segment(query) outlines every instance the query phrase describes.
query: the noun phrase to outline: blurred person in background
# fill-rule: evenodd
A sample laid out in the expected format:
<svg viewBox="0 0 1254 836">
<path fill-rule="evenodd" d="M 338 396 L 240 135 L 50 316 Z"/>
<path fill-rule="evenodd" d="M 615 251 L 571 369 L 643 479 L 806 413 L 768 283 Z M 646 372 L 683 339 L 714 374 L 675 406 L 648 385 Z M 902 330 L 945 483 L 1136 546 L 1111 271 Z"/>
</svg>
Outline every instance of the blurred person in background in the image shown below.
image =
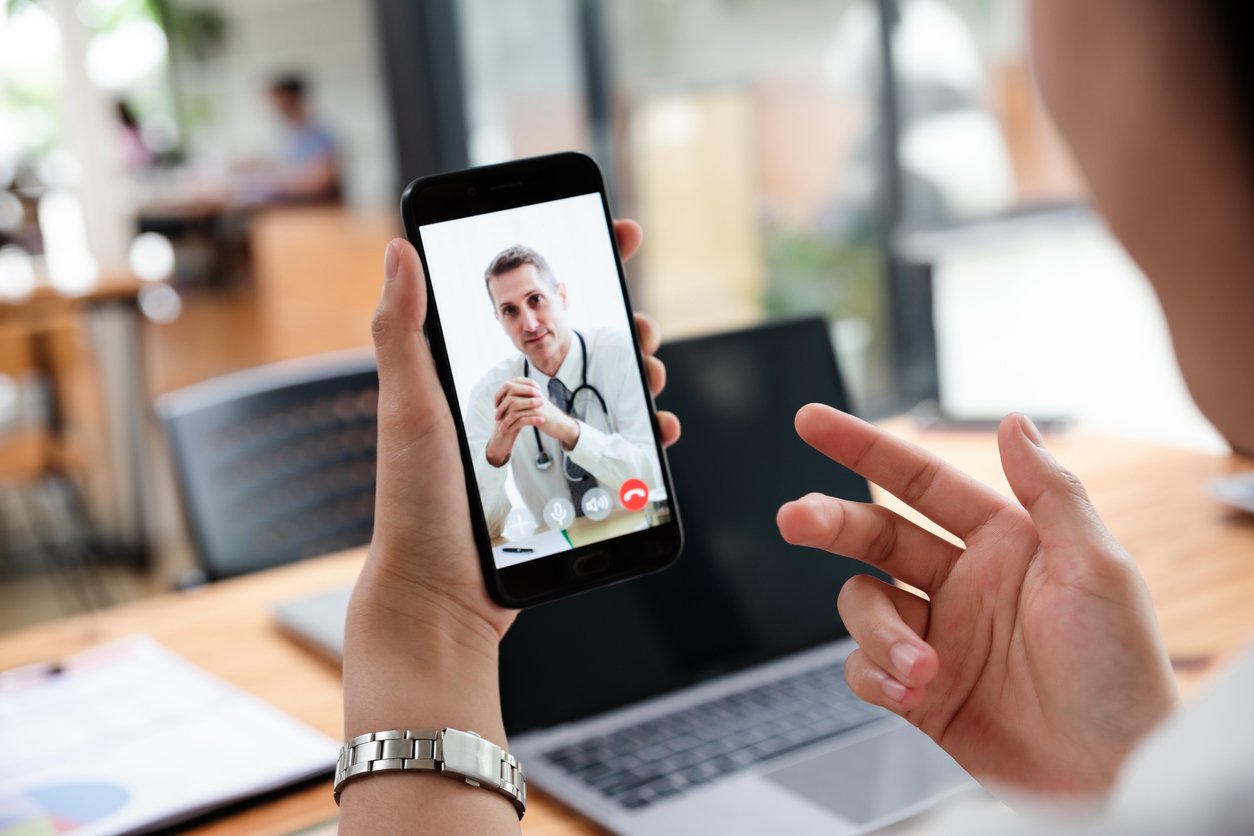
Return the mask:
<svg viewBox="0 0 1254 836">
<path fill-rule="evenodd" d="M 315 118 L 309 103 L 309 86 L 304 78 L 295 74 L 285 74 L 274 79 L 268 89 L 269 102 L 284 125 L 284 137 L 274 157 L 259 172 L 254 172 L 246 190 L 245 202 L 339 203 L 342 196 L 341 167 L 338 147 L 330 131 Z"/>
<path fill-rule="evenodd" d="M 1084 816 L 1064 822 L 1069 831 L 1100 833 L 1252 833 L 1254 823 L 1254 654 L 1247 654 L 1186 712 L 1180 702 L 1150 597 L 1136 565 L 1106 530 L 1078 480 L 1053 457 L 1026 416 L 1009 415 L 998 432 L 1002 464 L 1016 499 L 1005 498 L 928 454 L 844 413 L 813 404 L 799 412 L 796 429 L 814 446 L 876 482 L 952 532 L 962 545 L 942 540 L 883 508 L 812 494 L 779 510 L 784 539 L 858 557 L 928 592 L 927 599 L 869 578 L 853 579 L 839 593 L 840 612 L 859 646 L 845 666 L 854 693 L 918 725 L 979 780 L 1014 797 L 1034 796 L 1056 811 L 1082 805 Z M 1094 202 L 1158 291 L 1191 392 L 1204 412 L 1237 450 L 1254 451 L 1254 391 L 1248 372 L 1254 337 L 1248 323 L 1254 302 L 1254 55 L 1254 8 L 1221 0 L 1186 4 L 1170 0 L 1033 0 L 1030 25 L 1041 90 L 1091 187 Z M 421 332 L 427 304 L 419 259 L 410 244 L 398 238 L 387 247 L 383 296 L 373 326 L 380 373 L 379 462 L 375 537 L 349 609 L 344 662 L 346 737 L 389 728 L 468 727 L 505 746 L 497 679 L 498 644 L 516 614 L 491 603 L 482 583 L 463 484 L 427 476 L 460 468 L 455 428 Z M 386 775 L 352 783 L 344 792 L 340 823 L 344 833 L 403 829 L 419 817 L 432 831 L 517 832 L 517 813 L 505 798 L 444 781 Z M 1063 824 L 1007 815 L 952 823 L 955 832 L 1057 832 Z M 640 228 L 619 222 L 620 248 L 625 257 L 639 246 Z M 654 359 L 648 363 L 655 392 L 664 374 Z M 673 442 L 679 427 L 669 415 L 662 431 Z M 647 351 L 657 346 L 652 332 L 640 340 Z"/>
<path fill-rule="evenodd" d="M 154 153 L 149 147 L 143 136 L 140 124 L 130 106 L 125 100 L 120 99 L 115 102 L 116 113 L 119 125 L 119 142 L 123 163 L 129 172 L 134 173 L 141 172 L 152 167 L 156 160 Z"/>
</svg>

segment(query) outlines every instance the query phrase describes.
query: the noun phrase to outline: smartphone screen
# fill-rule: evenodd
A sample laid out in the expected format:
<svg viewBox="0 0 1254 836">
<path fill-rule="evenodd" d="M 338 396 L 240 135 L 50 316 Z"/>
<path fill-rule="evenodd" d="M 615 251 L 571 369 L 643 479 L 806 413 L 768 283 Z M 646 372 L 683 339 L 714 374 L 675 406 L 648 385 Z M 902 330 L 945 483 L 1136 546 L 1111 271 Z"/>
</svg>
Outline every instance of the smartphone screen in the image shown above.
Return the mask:
<svg viewBox="0 0 1254 836">
<path fill-rule="evenodd" d="M 528 566 L 546 563 L 554 569 L 591 550 L 601 560 L 589 566 L 631 574 L 631 560 L 605 561 L 606 551 L 589 548 L 673 523 L 676 519 L 650 399 L 646 388 L 605 202 L 600 191 L 587 192 L 500 208 L 500 201 L 466 201 L 461 212 L 482 206 L 486 211 L 416 224 L 435 306 L 452 389 L 450 400 L 460 422 L 468 477 L 479 500 L 477 512 L 489 542 L 493 567 L 504 577 L 523 577 Z M 552 570 L 545 575 L 552 584 L 563 574 Z M 537 583 L 523 585 L 538 593 Z"/>
</svg>

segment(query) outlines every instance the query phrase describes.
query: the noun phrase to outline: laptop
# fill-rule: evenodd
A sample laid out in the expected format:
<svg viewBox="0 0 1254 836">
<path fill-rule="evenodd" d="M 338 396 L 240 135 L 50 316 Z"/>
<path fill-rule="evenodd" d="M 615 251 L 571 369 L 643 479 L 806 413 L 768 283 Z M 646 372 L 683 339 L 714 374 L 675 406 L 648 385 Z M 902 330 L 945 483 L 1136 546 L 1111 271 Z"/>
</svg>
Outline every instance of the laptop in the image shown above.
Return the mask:
<svg viewBox="0 0 1254 836">
<path fill-rule="evenodd" d="M 853 645 L 836 612 L 840 584 L 855 574 L 873 571 L 857 561 L 784 544 L 773 522 L 778 505 L 812 490 L 868 502 L 866 480 L 836 465 L 800 441 L 791 428 L 797 408 L 815 400 L 848 409 L 848 401 L 825 322 L 817 317 L 668 344 L 660 352 L 670 381 L 658 405 L 681 415 L 683 438 L 668 454 L 685 530 L 685 551 L 677 564 L 665 572 L 522 612 L 501 647 L 502 705 L 511 751 L 525 763 L 529 783 L 623 834 L 837 834 L 866 832 L 900 821 L 976 784 L 929 738 L 893 714 L 859 701 L 844 683 L 843 664 Z M 337 590 L 279 608 L 279 622 L 332 655 L 339 654 L 347 591 Z"/>
</svg>

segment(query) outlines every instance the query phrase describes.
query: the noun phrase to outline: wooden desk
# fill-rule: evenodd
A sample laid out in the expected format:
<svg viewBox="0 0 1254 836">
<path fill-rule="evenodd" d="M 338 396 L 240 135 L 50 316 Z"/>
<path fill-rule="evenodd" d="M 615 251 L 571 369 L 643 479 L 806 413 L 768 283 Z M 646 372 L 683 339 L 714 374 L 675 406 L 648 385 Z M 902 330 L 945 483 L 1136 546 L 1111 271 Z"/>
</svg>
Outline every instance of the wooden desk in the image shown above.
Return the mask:
<svg viewBox="0 0 1254 836">
<path fill-rule="evenodd" d="M 585 517 L 578 517 L 565 531 L 572 548 L 577 548 L 582 546 L 631 533 L 639 529 L 648 520 L 644 511 L 629 512 L 618 509 L 604 520 L 597 522 Z M 491 539 L 491 544 L 494 548 L 510 542 L 504 537 L 499 536 Z M 536 533 L 543 533 L 551 530 L 545 525 Z"/>
<path fill-rule="evenodd" d="M 1189 663 L 1177 671 L 1186 697 L 1245 645 L 1254 631 L 1254 519 L 1230 513 L 1204 495 L 1207 479 L 1254 468 L 1254 461 L 1170 449 L 1083 434 L 1073 438 L 1048 440 L 1058 456 L 1080 475 L 1112 530 L 1140 561 L 1157 602 L 1171 655 Z M 147 633 L 205 669 L 250 691 L 333 738 L 341 735 L 341 698 L 339 670 L 277 634 L 269 614 L 274 602 L 353 581 L 363 558 L 361 550 L 318 559 L 187 592 L 169 594 L 97 614 L 78 617 L 0 636 L 0 668 L 59 657 L 113 638 L 137 632 Z M 291 793 L 199 829 L 200 834 L 280 834 L 334 817 L 329 784 Z M 925 445 L 1004 490 L 994 438 L 986 434 L 918 433 L 905 421 L 893 421 L 888 427 Z M 523 829 L 532 834 L 600 833 L 595 826 L 534 790 Z"/>
</svg>

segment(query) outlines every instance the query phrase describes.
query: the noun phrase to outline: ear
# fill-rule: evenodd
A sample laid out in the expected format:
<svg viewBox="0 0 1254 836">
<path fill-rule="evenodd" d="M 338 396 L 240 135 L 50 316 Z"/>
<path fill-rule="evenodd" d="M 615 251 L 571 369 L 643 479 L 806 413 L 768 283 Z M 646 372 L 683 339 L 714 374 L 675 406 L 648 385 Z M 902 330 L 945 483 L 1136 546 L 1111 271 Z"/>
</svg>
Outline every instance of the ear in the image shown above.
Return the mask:
<svg viewBox="0 0 1254 836">
<path fill-rule="evenodd" d="M 496 303 L 493 295 L 491 289 L 490 281 L 485 284 L 493 312 L 494 318 L 500 321 L 501 317 L 499 306 Z"/>
<path fill-rule="evenodd" d="M 563 283 L 558 283 L 557 288 L 557 294 L 562 303 L 564 309 L 568 307 L 567 292 L 567 286 Z"/>
</svg>

